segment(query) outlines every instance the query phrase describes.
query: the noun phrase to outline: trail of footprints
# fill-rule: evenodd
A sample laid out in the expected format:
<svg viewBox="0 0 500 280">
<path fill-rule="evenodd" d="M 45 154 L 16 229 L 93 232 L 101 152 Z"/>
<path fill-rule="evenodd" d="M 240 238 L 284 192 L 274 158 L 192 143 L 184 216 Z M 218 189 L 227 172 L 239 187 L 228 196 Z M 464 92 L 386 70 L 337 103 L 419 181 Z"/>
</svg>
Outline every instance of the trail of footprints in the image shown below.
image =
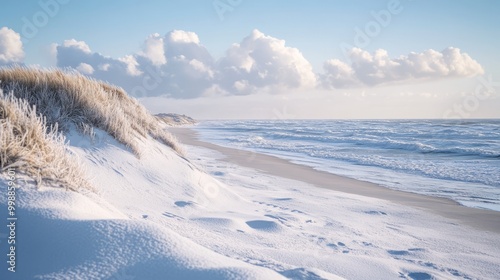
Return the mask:
<svg viewBox="0 0 500 280">
<path fill-rule="evenodd" d="M 341 241 L 315 234 L 308 233 L 307 227 L 309 223 L 325 228 L 338 228 L 344 225 L 334 220 L 324 220 L 319 221 L 305 212 L 285 206 L 279 205 L 279 202 L 291 201 L 293 198 L 273 198 L 278 203 L 267 202 L 254 200 L 253 202 L 264 207 L 254 211 L 258 212 L 263 211 L 262 219 L 247 220 L 245 223 L 250 228 L 260 231 L 274 234 L 280 231 L 283 226 L 291 230 L 298 229 L 297 234 L 312 243 L 315 249 L 313 258 L 325 258 L 332 254 L 347 254 L 359 252 L 365 252 L 367 248 L 384 250 L 376 245 L 367 241 L 359 240 Z M 422 267 L 421 271 L 416 270 L 399 272 L 399 278 L 404 279 L 415 280 L 436 279 L 429 271 L 435 270 L 449 275 L 463 279 L 473 279 L 468 275 L 464 274 L 455 269 L 443 267 L 430 262 L 422 261 L 421 254 L 426 253 L 426 250 L 421 248 L 409 248 L 405 250 L 393 249 L 385 250 L 387 254 L 397 260 Z M 389 216 L 386 212 L 375 210 L 369 210 L 361 213 L 373 216 Z M 283 270 L 281 274 L 290 276 L 295 274 L 310 273 L 310 271 Z M 175 206 L 181 208 L 193 205 L 192 201 L 175 201 Z M 185 218 L 169 212 L 162 213 L 165 217 L 172 218 L 179 220 L 185 220 Z M 259 260 L 256 264 L 262 266 L 269 266 L 266 260 Z M 246 230 L 238 229 L 237 231 L 241 233 L 246 233 Z M 402 229 L 396 228 L 391 229 L 399 231 Z M 257 260 L 246 260 L 251 263 Z M 391 228 L 390 223 L 387 228 Z M 147 218 L 146 214 L 143 218 Z"/>
</svg>

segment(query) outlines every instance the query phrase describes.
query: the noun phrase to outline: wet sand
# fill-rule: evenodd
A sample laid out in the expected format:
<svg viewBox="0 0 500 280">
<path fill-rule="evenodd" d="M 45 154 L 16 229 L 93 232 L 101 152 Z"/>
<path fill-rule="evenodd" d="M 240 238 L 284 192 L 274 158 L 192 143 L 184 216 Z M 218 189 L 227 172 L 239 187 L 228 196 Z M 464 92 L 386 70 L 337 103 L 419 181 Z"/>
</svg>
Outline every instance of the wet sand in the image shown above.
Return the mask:
<svg viewBox="0 0 500 280">
<path fill-rule="evenodd" d="M 390 189 L 371 183 L 336 175 L 326 172 L 317 170 L 307 166 L 296 164 L 284 159 L 273 156 L 231 148 L 224 147 L 199 140 L 197 134 L 194 130 L 187 128 L 169 128 L 168 130 L 178 138 L 183 143 L 187 145 L 198 146 L 218 151 L 225 156 L 222 160 L 242 166 L 259 170 L 268 174 L 309 183 L 315 186 L 341 192 L 386 200 L 406 206 L 417 208 L 423 210 L 448 218 L 454 219 L 463 224 L 479 229 L 493 232 L 500 233 L 500 212 L 466 207 L 450 199 L 434 197 Z"/>
</svg>

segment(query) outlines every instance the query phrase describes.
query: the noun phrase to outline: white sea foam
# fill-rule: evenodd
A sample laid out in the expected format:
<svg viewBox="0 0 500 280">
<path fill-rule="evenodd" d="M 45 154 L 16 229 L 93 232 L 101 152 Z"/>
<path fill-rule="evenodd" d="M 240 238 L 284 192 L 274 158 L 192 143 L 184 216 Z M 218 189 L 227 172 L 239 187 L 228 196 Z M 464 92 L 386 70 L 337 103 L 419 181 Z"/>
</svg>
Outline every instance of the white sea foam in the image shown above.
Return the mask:
<svg viewBox="0 0 500 280">
<path fill-rule="evenodd" d="M 362 121 L 301 120 L 260 121 L 206 121 L 195 127 L 203 139 L 223 145 L 272 154 L 333 173 L 373 182 L 389 187 L 437 196 L 448 197 L 468 206 L 500 210 L 500 120 L 449 121 L 427 120 L 403 121 L 398 120 Z"/>
</svg>

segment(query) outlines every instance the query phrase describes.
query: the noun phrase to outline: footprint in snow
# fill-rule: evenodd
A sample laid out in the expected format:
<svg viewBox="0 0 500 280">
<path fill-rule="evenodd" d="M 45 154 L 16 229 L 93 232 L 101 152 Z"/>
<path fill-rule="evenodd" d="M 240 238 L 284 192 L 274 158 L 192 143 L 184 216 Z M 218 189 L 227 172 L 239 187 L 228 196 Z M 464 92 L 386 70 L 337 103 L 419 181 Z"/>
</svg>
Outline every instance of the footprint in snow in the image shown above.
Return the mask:
<svg viewBox="0 0 500 280">
<path fill-rule="evenodd" d="M 371 211 L 367 211 L 363 212 L 366 214 L 373 215 L 386 215 L 388 214 L 382 211 L 377 211 L 373 210 Z"/>
<path fill-rule="evenodd" d="M 210 173 L 214 176 L 223 176 L 226 174 L 224 172 L 218 171 L 214 171 L 216 172 L 212 172 Z"/>
<path fill-rule="evenodd" d="M 286 223 L 287 221 L 287 219 L 279 216 L 275 216 L 270 214 L 268 214 L 264 215 L 264 216 L 274 219 L 278 221 L 282 224 L 286 226 L 291 227 Z"/>
<path fill-rule="evenodd" d="M 275 201 L 287 201 L 292 200 L 292 198 L 274 198 Z"/>
<path fill-rule="evenodd" d="M 411 272 L 407 274 L 408 279 L 417 280 L 428 280 L 435 279 L 433 276 L 427 273 L 423 272 Z"/>
<path fill-rule="evenodd" d="M 388 250 L 387 252 L 392 255 L 395 256 L 402 256 L 407 255 L 411 252 L 404 250 Z"/>
<path fill-rule="evenodd" d="M 340 242 L 335 243 L 337 244 L 333 243 L 329 243 L 325 245 L 335 250 L 341 250 L 342 253 L 346 254 L 350 252 L 349 248 L 344 244 L 346 243 Z"/>
<path fill-rule="evenodd" d="M 426 249 L 418 248 L 409 248 L 411 249 L 403 250 L 387 250 L 388 253 L 394 256 L 402 256 L 409 255 L 414 252 L 424 251 Z"/>
<path fill-rule="evenodd" d="M 279 273 L 288 278 L 293 279 L 304 279 L 317 280 L 321 280 L 325 279 L 323 278 L 317 274 L 304 268 L 298 268 L 294 269 L 286 270 Z"/>
<path fill-rule="evenodd" d="M 273 221 L 261 220 L 250 220 L 252 221 L 247 221 L 246 224 L 250 227 L 257 230 L 263 231 L 267 231 L 271 232 L 272 231 L 276 231 L 280 229 L 280 228 L 279 224 Z"/>
<path fill-rule="evenodd" d="M 182 217 L 169 212 L 166 212 L 162 214 L 165 216 L 171 218 L 176 218 L 180 220 L 184 220 L 184 218 Z"/>
<path fill-rule="evenodd" d="M 183 207 L 188 206 L 193 204 L 192 202 L 186 201 L 177 201 L 173 203 L 175 204 L 175 205 L 179 207 Z"/>
</svg>

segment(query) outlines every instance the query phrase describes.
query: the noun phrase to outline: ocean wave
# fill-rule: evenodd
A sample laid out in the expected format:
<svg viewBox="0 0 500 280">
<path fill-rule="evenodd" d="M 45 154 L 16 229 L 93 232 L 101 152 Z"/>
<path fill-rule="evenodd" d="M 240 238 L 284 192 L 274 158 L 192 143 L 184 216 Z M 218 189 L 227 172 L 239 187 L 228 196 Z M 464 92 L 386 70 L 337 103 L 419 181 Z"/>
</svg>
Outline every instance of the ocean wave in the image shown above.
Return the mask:
<svg viewBox="0 0 500 280">
<path fill-rule="evenodd" d="M 464 122 L 446 121 L 289 121 L 279 121 L 241 121 L 237 122 L 227 121 L 206 123 L 197 128 L 204 131 L 204 135 L 210 135 L 211 140 L 232 145 L 241 148 L 266 151 L 270 153 L 281 152 L 294 154 L 300 157 L 305 157 L 329 160 L 340 160 L 352 166 L 372 166 L 391 172 L 414 174 L 427 178 L 434 178 L 451 181 L 479 183 L 500 188 L 500 141 L 499 134 L 495 128 L 500 128 L 500 121 L 468 121 Z"/>
<path fill-rule="evenodd" d="M 317 143 L 321 143 L 332 146 L 337 145 L 351 145 L 368 149 L 375 149 L 398 150 L 406 152 L 415 152 L 423 154 L 433 154 L 447 156 L 452 156 L 484 158 L 500 158 L 500 152 L 495 150 L 473 147 L 461 147 L 457 146 L 451 147 L 438 147 L 434 145 L 420 142 L 407 142 L 398 140 L 370 138 L 352 137 L 345 137 L 306 134 L 300 135 L 284 132 L 268 132 L 261 133 L 257 136 L 236 138 L 230 140 L 234 142 L 246 142 L 250 144 L 259 145 L 270 143 L 275 140 L 281 141 L 285 140 L 289 141 Z M 262 148 L 256 145 L 255 148 Z M 245 132 L 251 132 L 250 130 Z"/>
</svg>

